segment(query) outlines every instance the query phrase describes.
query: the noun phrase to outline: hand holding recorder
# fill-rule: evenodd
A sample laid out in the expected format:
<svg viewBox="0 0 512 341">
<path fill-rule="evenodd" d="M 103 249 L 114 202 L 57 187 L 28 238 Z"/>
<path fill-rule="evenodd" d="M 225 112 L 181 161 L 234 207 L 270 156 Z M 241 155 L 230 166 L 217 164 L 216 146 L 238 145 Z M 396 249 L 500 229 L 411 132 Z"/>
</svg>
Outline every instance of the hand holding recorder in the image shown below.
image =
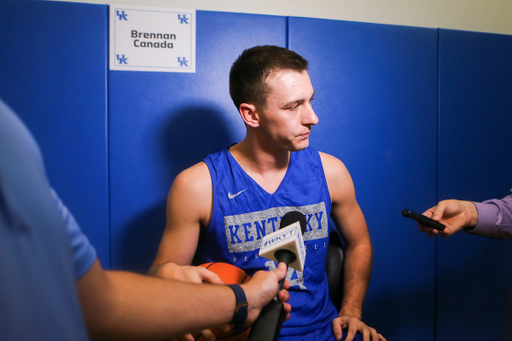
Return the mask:
<svg viewBox="0 0 512 341">
<path fill-rule="evenodd" d="M 427 218 L 438 223 L 445 225 L 445 228 L 441 230 L 437 230 L 428 225 L 418 221 L 419 230 L 422 232 L 426 232 L 429 237 L 433 237 L 438 235 L 445 238 L 463 229 L 475 226 L 478 221 L 478 214 L 475 206 L 472 202 L 457 200 L 442 200 L 435 206 L 425 211 L 423 214 Z"/>
</svg>

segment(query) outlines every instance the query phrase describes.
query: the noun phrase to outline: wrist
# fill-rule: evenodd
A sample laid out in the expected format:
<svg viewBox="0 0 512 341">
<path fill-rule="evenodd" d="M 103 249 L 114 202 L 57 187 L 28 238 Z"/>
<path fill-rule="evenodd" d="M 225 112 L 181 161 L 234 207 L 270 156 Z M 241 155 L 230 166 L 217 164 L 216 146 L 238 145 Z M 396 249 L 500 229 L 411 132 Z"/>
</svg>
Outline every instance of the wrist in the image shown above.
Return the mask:
<svg viewBox="0 0 512 341">
<path fill-rule="evenodd" d="M 172 275 L 175 273 L 178 266 L 176 263 L 172 262 L 166 262 L 155 267 L 152 272 L 151 275 L 158 278 L 167 279 L 173 279 Z"/>
<path fill-rule="evenodd" d="M 347 316 L 354 317 L 360 320 L 362 319 L 362 312 L 358 309 L 342 309 L 344 308 L 340 309 L 339 316 Z"/>
<path fill-rule="evenodd" d="M 168 265 L 170 263 L 162 263 L 164 264 L 154 265 L 148 270 L 148 276 L 159 278 L 164 278 L 164 267 Z"/>
<path fill-rule="evenodd" d="M 466 219 L 466 223 L 463 228 L 466 231 L 470 231 L 474 229 L 478 222 L 478 212 L 476 206 L 473 202 L 467 201 L 465 203 L 467 216 Z"/>
<path fill-rule="evenodd" d="M 231 288 L 231 289 L 235 295 L 235 307 L 233 317 L 231 323 L 234 323 L 234 332 L 239 331 L 243 329 L 243 326 L 248 316 L 248 303 L 247 298 L 244 291 L 240 285 L 236 284 L 231 284 L 227 286 Z"/>
</svg>

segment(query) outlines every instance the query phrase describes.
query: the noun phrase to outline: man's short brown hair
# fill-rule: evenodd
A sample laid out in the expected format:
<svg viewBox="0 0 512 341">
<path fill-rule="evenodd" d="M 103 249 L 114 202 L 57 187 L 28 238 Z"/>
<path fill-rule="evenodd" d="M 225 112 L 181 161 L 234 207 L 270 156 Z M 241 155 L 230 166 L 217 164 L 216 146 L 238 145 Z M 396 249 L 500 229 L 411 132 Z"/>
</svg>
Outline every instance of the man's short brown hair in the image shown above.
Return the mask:
<svg viewBox="0 0 512 341">
<path fill-rule="evenodd" d="M 240 55 L 231 67 L 229 82 L 231 98 L 238 110 L 242 103 L 249 103 L 261 108 L 265 108 L 268 95 L 271 93 L 272 89 L 267 85 L 266 80 L 269 75 L 280 70 L 291 70 L 301 72 L 308 69 L 308 61 L 295 52 L 278 46 L 264 45 L 266 46 L 258 46 L 247 49 Z"/>
</svg>

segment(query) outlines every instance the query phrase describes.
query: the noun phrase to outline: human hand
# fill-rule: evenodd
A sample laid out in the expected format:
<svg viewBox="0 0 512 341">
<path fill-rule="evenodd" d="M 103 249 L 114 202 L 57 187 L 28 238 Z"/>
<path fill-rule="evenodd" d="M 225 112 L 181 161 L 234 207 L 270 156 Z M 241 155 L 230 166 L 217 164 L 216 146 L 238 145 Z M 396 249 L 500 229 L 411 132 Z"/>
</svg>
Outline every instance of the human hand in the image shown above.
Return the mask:
<svg viewBox="0 0 512 341">
<path fill-rule="evenodd" d="M 248 315 L 245 326 L 252 324 L 256 319 L 264 306 L 274 298 L 278 289 L 278 281 L 285 278 L 287 273 L 287 269 L 285 263 L 279 263 L 275 271 L 257 271 L 249 282 L 241 285 L 246 295 L 248 302 Z M 286 314 L 285 320 L 289 320 L 291 308 L 290 304 L 286 303 L 289 299 L 289 294 L 287 290 L 290 284 L 286 280 L 283 289 L 279 291 L 278 296 L 279 300 L 283 302 L 284 310 Z"/>
<path fill-rule="evenodd" d="M 181 266 L 176 264 L 172 262 L 167 262 L 150 271 L 150 275 L 157 277 L 166 279 L 170 279 L 179 281 L 193 283 L 201 283 L 224 284 L 224 283 L 217 274 L 203 267 L 189 266 Z"/>
<path fill-rule="evenodd" d="M 192 283 L 203 283 L 224 284 L 224 283 L 217 274 L 203 267 L 189 266 L 181 266 L 172 262 L 168 262 L 149 270 L 149 275 L 160 278 Z M 201 330 L 201 333 L 206 341 L 211 341 L 217 340 L 214 333 L 209 329 Z M 191 334 L 189 333 L 178 337 L 172 340 L 185 341 L 194 341 L 197 339 Z M 226 332 L 231 328 L 228 324 L 223 326 L 219 326 L 218 328 Z"/>
<path fill-rule="evenodd" d="M 172 341 L 193 341 L 201 339 L 201 340 L 210 341 L 215 341 L 216 337 L 212 330 L 208 329 L 204 329 L 206 330 L 203 330 L 199 333 L 190 334 L 186 334 L 176 338 L 172 339 Z M 223 332 L 226 333 L 230 331 L 232 327 L 233 326 L 229 324 L 217 327 L 219 329 Z"/>
<path fill-rule="evenodd" d="M 478 214 L 475 206 L 472 202 L 468 201 L 455 200 L 444 200 L 439 202 L 436 206 L 429 209 L 423 213 L 426 216 L 445 225 L 444 231 L 438 231 L 425 226 L 418 223 L 420 233 L 421 232 L 426 232 L 429 237 L 433 237 L 439 234 L 443 238 L 445 238 L 463 229 L 463 228 L 476 225 L 478 221 Z"/>
<path fill-rule="evenodd" d="M 357 318 L 352 316 L 344 315 L 333 320 L 333 332 L 335 336 L 336 340 L 341 340 L 343 333 L 342 329 L 347 328 L 347 333 L 345 341 L 352 341 L 358 330 L 362 335 L 364 341 L 376 341 L 378 340 L 383 341 L 387 340 L 379 333 L 375 329 L 368 326 L 363 322 Z"/>
</svg>

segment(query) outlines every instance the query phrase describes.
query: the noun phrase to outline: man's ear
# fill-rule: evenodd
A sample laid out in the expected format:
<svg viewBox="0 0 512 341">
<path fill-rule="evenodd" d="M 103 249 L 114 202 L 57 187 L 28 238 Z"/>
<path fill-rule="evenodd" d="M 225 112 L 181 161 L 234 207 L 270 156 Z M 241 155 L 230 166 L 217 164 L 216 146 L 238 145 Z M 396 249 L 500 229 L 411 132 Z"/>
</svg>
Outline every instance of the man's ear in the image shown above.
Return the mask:
<svg viewBox="0 0 512 341">
<path fill-rule="evenodd" d="M 260 124 L 259 120 L 259 116 L 254 105 L 246 103 L 242 103 L 240 106 L 239 110 L 240 114 L 246 125 L 253 127 L 258 127 Z"/>
</svg>

